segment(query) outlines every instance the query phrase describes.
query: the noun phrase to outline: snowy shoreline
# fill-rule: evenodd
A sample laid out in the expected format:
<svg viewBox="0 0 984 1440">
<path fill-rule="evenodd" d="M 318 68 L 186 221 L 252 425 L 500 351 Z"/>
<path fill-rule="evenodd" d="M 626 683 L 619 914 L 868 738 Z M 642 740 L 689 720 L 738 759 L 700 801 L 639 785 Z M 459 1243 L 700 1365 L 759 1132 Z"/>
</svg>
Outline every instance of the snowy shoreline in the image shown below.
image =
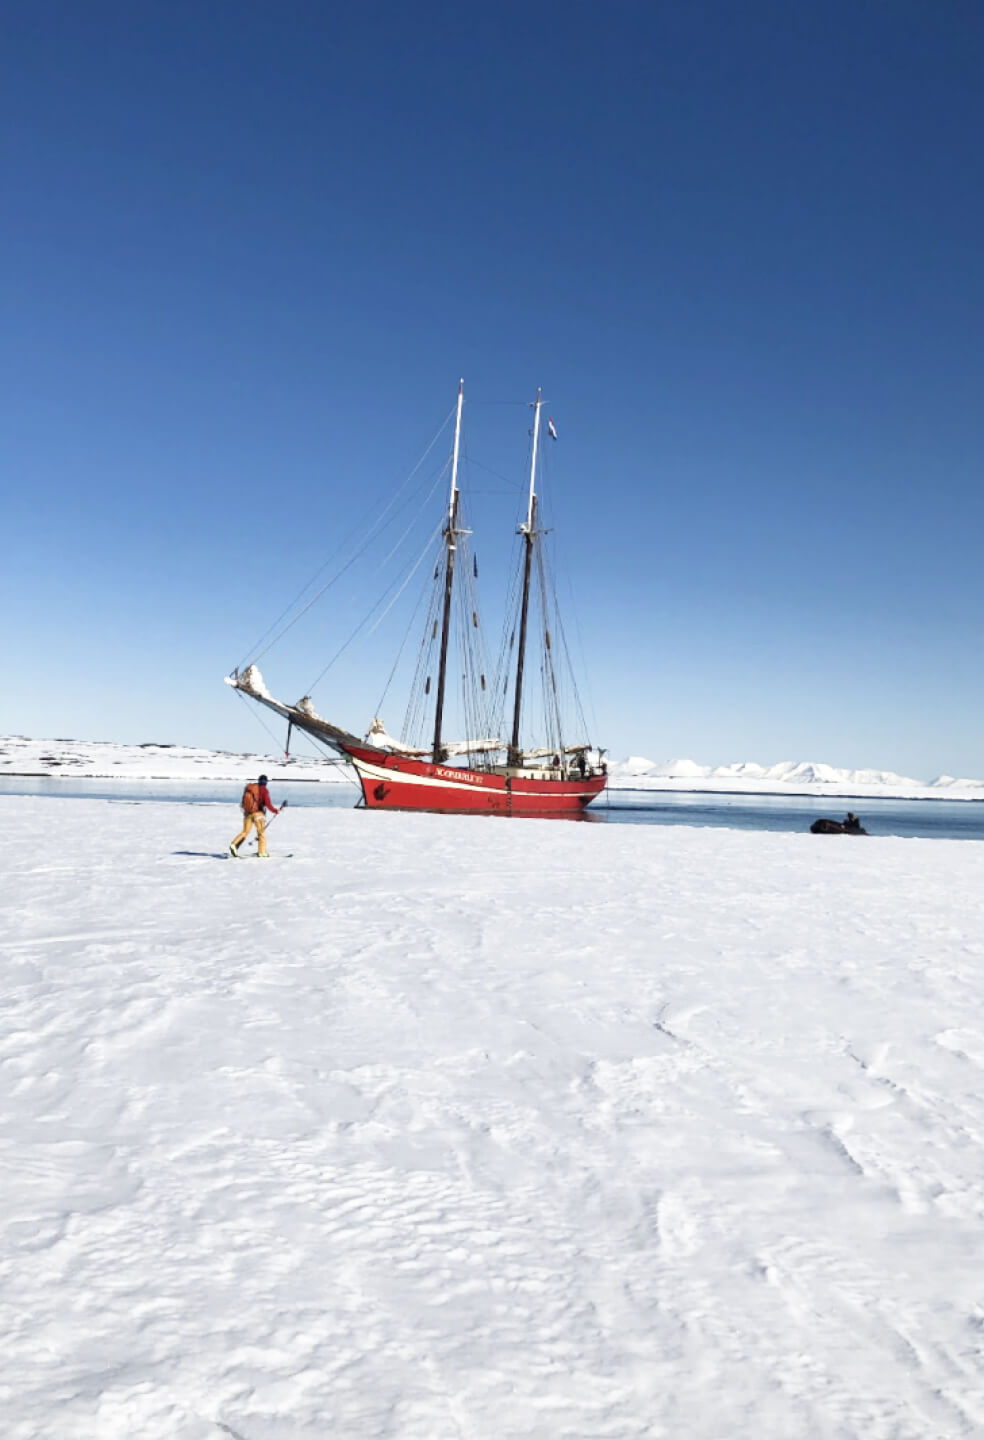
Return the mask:
<svg viewBox="0 0 984 1440">
<path fill-rule="evenodd" d="M 0 737 L 0 778 L 115 779 L 130 781 L 247 781 L 264 769 L 274 783 L 352 784 L 352 774 L 344 762 L 299 755 L 285 761 L 283 756 L 212 751 L 191 747 L 151 743 L 138 745 L 70 740 L 41 740 L 10 736 Z M 984 801 L 984 781 L 943 776 L 928 783 L 882 771 L 837 770 L 830 766 L 807 762 L 786 762 L 768 767 L 750 763 L 712 767 L 685 760 L 656 763 L 637 757 L 609 763 L 609 789 L 614 792 L 665 792 L 689 794 L 839 798 L 864 802 L 869 799 Z"/>
</svg>

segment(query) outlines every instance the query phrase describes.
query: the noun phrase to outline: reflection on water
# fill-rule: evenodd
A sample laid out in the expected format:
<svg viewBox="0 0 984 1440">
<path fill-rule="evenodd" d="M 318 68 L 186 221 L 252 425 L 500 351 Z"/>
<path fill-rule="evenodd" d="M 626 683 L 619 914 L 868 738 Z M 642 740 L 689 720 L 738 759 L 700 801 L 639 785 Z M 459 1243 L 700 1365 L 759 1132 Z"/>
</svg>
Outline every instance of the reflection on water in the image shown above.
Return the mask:
<svg viewBox="0 0 984 1440">
<path fill-rule="evenodd" d="M 754 830 L 807 831 L 813 820 L 821 816 L 842 820 L 848 809 L 856 810 L 870 835 L 984 840 L 984 802 L 976 801 L 866 799 L 850 797 L 766 796 L 620 790 L 611 790 L 579 816 L 569 817 L 598 823 L 714 826 Z M 242 781 L 129 781 L 0 776 L 0 794 L 105 799 L 125 803 L 173 802 L 238 805 L 242 792 Z M 273 785 L 275 803 L 286 797 L 292 806 L 353 808 L 360 792 L 354 783 L 321 784 L 290 781 Z M 852 837 L 820 837 L 816 843 L 864 843 Z"/>
</svg>

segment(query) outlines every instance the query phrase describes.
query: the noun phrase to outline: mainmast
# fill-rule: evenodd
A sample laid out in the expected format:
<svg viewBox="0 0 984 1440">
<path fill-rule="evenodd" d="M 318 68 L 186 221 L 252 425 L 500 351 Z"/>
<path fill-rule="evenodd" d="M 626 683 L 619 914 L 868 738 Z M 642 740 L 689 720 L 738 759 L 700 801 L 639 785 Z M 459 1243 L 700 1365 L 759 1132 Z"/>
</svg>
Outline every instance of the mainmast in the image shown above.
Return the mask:
<svg viewBox="0 0 984 1440">
<path fill-rule="evenodd" d="M 445 759 L 442 747 L 442 728 L 452 596 L 459 498 L 457 483 L 463 398 L 463 378 L 459 383 L 453 453 L 451 484 L 447 525 L 443 534 L 447 551 L 444 604 L 436 701 L 435 728 L 432 754 L 433 764 L 439 764 Z"/>
<path fill-rule="evenodd" d="M 519 527 L 519 533 L 525 536 L 524 577 L 521 610 L 512 736 L 507 757 L 509 766 L 518 766 L 521 762 L 519 743 L 522 691 L 526 643 L 531 574 L 536 515 L 535 479 L 542 391 L 539 387 L 534 407 L 534 422 L 527 521 Z"/>
</svg>

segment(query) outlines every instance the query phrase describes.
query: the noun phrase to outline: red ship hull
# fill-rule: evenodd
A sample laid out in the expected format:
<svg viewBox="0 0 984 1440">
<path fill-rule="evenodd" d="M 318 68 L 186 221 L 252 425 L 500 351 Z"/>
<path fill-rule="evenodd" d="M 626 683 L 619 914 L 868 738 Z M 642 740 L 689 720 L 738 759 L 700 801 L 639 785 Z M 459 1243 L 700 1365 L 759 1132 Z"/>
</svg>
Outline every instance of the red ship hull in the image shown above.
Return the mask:
<svg viewBox="0 0 984 1440">
<path fill-rule="evenodd" d="M 499 773 L 442 765 L 374 749 L 344 745 L 359 775 L 367 808 L 515 815 L 551 815 L 580 813 L 606 788 L 607 774 L 595 774 L 575 779 L 534 778 L 521 771 Z"/>
</svg>

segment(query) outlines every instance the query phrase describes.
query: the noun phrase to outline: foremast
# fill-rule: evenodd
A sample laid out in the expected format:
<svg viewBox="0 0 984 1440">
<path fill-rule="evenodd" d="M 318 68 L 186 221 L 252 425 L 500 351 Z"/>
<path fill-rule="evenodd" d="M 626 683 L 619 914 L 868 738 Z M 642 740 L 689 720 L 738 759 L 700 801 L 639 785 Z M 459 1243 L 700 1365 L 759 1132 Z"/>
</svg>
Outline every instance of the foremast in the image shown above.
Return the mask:
<svg viewBox="0 0 984 1440">
<path fill-rule="evenodd" d="M 456 550 L 459 495 L 457 484 L 463 399 L 463 378 L 459 383 L 453 451 L 451 483 L 447 522 L 444 532 L 444 539 L 447 552 L 445 571 L 445 587 L 435 714 L 435 726 L 432 753 L 433 764 L 441 764 L 446 757 L 442 745 L 442 727 L 446 680 L 448 646 L 452 605 L 454 569 Z"/>
<path fill-rule="evenodd" d="M 512 733 L 507 758 L 508 766 L 519 766 L 522 762 L 522 753 L 519 746 L 521 712 L 533 551 L 535 537 L 536 507 L 535 481 L 542 396 L 542 389 L 538 388 L 537 397 L 534 406 L 534 420 L 528 506 L 526 522 L 520 525 L 518 533 L 523 534 L 525 545 L 523 586 L 521 606 Z"/>
</svg>

